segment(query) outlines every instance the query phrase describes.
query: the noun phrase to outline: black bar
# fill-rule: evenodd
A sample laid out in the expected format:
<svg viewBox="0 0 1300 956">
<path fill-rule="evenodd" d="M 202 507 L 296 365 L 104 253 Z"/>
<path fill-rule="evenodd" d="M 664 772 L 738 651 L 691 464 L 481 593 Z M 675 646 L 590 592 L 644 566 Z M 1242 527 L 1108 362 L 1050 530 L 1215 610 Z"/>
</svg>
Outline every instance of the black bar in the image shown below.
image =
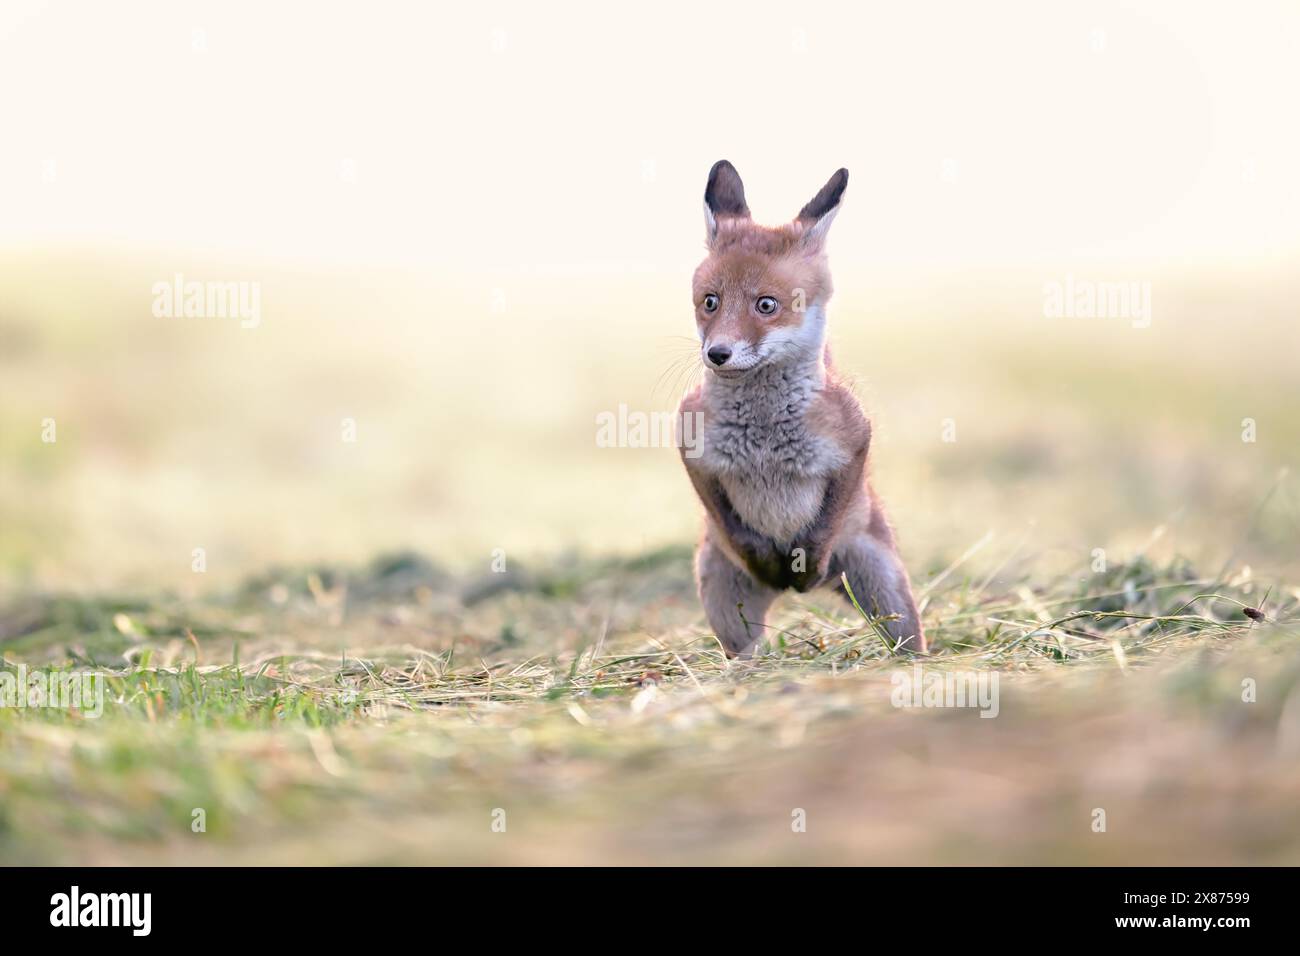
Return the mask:
<svg viewBox="0 0 1300 956">
<path fill-rule="evenodd" d="M 1 870 L 6 928 L 27 934 L 157 940 L 210 939 L 215 934 L 277 933 L 296 943 L 429 941 L 440 922 L 483 935 L 486 946 L 497 932 L 548 935 L 547 926 L 589 941 L 610 934 L 630 941 L 655 938 L 695 924 L 733 944 L 749 936 L 762 943 L 776 928 L 821 935 L 829 925 L 853 926 L 856 933 L 903 931 L 921 945 L 968 933 L 1004 940 L 1043 941 L 1045 931 L 1058 940 L 1122 939 L 1187 941 L 1197 938 L 1229 945 L 1255 932 L 1288 932 L 1295 927 L 1291 894 L 1298 873 L 1291 868 L 1212 868 L 684 869 L 435 869 L 309 868 L 287 869 L 40 868 Z M 52 926 L 52 917 L 68 922 L 74 885 L 82 914 L 121 912 L 118 926 Z M 117 895 L 102 908 L 100 894 L 149 894 L 148 935 L 135 935 L 143 925 L 143 895 L 129 901 Z"/>
</svg>

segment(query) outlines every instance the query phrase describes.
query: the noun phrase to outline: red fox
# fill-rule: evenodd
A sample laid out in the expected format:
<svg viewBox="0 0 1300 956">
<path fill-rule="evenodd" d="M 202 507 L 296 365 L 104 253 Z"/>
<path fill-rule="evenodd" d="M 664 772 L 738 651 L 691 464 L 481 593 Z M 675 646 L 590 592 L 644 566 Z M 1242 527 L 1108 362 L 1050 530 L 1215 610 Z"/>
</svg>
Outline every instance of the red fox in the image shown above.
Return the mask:
<svg viewBox="0 0 1300 956">
<path fill-rule="evenodd" d="M 839 169 L 790 224 L 772 228 L 753 223 L 738 172 L 724 159 L 711 168 L 704 197 L 708 255 L 693 275 L 693 298 L 705 372 L 703 382 L 683 399 L 678 413 L 701 423 L 698 448 L 681 458 L 706 512 L 705 530 L 694 561 L 698 590 L 708 621 L 729 657 L 750 656 L 764 628 L 766 613 L 778 594 L 789 587 L 801 592 L 839 580 L 843 572 L 864 611 L 878 616 L 899 649 L 925 653 L 926 644 L 909 581 L 886 516 L 868 478 L 867 463 L 871 426 L 854 394 L 834 375 L 826 343 L 826 306 L 832 292 L 824 241 L 847 187 L 848 170 Z"/>
</svg>

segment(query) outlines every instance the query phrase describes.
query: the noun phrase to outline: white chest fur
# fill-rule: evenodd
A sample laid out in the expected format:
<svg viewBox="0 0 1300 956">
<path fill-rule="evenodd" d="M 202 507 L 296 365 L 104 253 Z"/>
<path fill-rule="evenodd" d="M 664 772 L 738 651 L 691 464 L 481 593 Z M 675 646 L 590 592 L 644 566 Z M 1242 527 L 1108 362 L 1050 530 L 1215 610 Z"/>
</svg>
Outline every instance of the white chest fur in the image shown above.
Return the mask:
<svg viewBox="0 0 1300 956">
<path fill-rule="evenodd" d="M 786 545 L 813 520 L 821 508 L 829 476 L 848 461 L 842 449 L 833 441 L 815 433 L 807 426 L 807 413 L 821 380 L 814 370 L 785 367 L 764 367 L 740 380 L 711 379 L 705 386 L 705 418 L 701 467 L 717 476 L 739 516 L 751 527 Z"/>
</svg>

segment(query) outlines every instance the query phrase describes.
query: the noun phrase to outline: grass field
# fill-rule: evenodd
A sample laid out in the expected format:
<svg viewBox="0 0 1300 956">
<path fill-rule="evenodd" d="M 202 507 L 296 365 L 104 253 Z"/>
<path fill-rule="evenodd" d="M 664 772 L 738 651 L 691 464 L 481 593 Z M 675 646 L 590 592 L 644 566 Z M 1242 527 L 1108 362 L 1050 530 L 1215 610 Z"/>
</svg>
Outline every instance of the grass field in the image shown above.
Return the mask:
<svg viewBox="0 0 1300 956">
<path fill-rule="evenodd" d="M 669 549 L 632 562 L 572 563 L 498 581 L 459 581 L 410 554 L 352 571 L 318 569 L 264 576 L 235 592 L 205 601 L 50 599 L 22 608 L 23 633 L 7 640 L 6 658 L 94 668 L 110 675 L 104 716 L 2 712 L 5 758 L 0 844 L 8 862 L 323 863 L 561 862 L 976 863 L 1290 862 L 1300 858 L 1294 810 L 1300 791 L 1300 673 L 1296 594 L 1273 593 L 1258 624 L 1241 612 L 1261 599 L 1257 582 L 1204 580 L 1183 566 L 1122 565 L 1090 582 L 943 583 L 926 596 L 935 650 L 926 672 L 993 670 L 1000 675 L 997 719 L 982 719 L 976 710 L 893 708 L 891 674 L 908 668 L 851 609 L 813 599 L 788 607 L 756 661 L 727 663 L 698 621 L 684 551 Z M 1106 811 L 1106 832 L 1092 831 L 1096 808 Z M 1258 688 L 1254 703 L 1242 702 L 1247 678 Z M 195 809 L 203 810 L 204 832 L 192 832 Z M 807 830 L 791 830 L 801 810 Z"/>
<path fill-rule="evenodd" d="M 1042 320 L 1042 276 L 1003 274 L 934 291 L 843 275 L 831 319 L 839 364 L 856 375 L 876 421 L 875 480 L 890 502 L 934 645 L 924 672 L 998 675 L 999 709 L 893 707 L 894 674 L 912 672 L 856 611 L 827 592 L 783 601 L 756 660 L 727 663 L 701 619 L 688 566 L 698 511 L 672 450 L 596 448 L 594 415 L 610 408 L 671 408 L 689 327 L 679 273 L 593 283 L 576 304 L 552 275 L 513 276 L 500 315 L 488 276 L 435 287 L 406 275 L 226 271 L 262 278 L 269 314 L 257 330 L 149 316 L 148 283 L 186 263 L 10 254 L 0 272 L 0 648 L 6 669 L 93 670 L 107 675 L 104 714 L 0 707 L 0 860 L 6 863 L 804 863 L 1300 863 L 1300 562 L 1294 452 L 1300 445 L 1291 274 L 1169 275 L 1155 285 L 1163 308 L 1150 329 Z M 484 329 L 509 345 L 482 362 Z M 340 442 L 339 421 L 354 418 L 359 441 Z M 48 417 L 58 421 L 57 443 L 40 441 Z M 1258 440 L 1242 441 L 1244 418 L 1257 422 Z"/>
</svg>

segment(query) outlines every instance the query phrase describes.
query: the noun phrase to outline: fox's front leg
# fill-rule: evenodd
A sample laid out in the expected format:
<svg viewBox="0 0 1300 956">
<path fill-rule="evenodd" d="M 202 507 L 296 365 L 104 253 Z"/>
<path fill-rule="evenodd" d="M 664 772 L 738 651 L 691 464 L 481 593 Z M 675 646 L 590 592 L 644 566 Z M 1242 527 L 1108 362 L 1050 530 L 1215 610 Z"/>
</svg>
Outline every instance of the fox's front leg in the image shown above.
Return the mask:
<svg viewBox="0 0 1300 956">
<path fill-rule="evenodd" d="M 835 543 L 840 534 L 850 507 L 854 500 L 864 495 L 863 482 L 868 446 L 865 441 L 854 453 L 848 464 L 831 477 L 825 490 L 822 506 L 817 517 L 810 526 L 802 531 L 795 541 L 794 549 L 797 559 L 789 584 L 801 593 L 821 585 L 828 577 Z"/>
<path fill-rule="evenodd" d="M 712 539 L 712 528 L 697 549 L 695 565 L 698 593 L 710 625 L 729 658 L 749 657 L 764 629 L 766 614 L 778 591 L 763 585 L 734 563 Z"/>
<path fill-rule="evenodd" d="M 926 653 L 927 644 L 906 570 L 895 546 L 892 534 L 881 518 L 871 529 L 845 536 L 837 542 L 829 570 L 835 579 L 844 574 L 861 609 L 872 616 L 885 618 L 880 623 L 894 640 L 899 650 L 916 653 Z"/>
</svg>

